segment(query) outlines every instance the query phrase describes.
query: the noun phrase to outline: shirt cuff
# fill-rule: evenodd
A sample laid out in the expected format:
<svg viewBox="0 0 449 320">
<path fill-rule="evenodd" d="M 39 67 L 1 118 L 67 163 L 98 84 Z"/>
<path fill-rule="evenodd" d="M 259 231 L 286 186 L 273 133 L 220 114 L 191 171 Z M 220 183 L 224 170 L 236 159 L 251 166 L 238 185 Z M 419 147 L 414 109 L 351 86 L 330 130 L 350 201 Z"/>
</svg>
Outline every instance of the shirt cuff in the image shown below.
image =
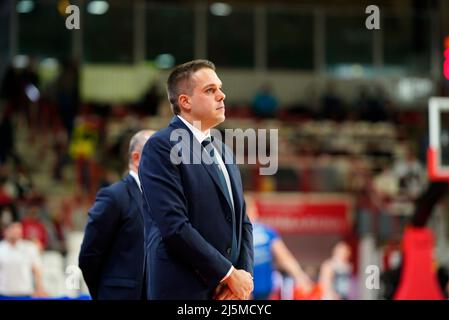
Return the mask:
<svg viewBox="0 0 449 320">
<path fill-rule="evenodd" d="M 224 279 L 221 279 L 220 283 L 224 282 L 231 274 L 234 270 L 235 269 L 231 264 L 231 267 L 228 272 L 223 278 Z"/>
</svg>

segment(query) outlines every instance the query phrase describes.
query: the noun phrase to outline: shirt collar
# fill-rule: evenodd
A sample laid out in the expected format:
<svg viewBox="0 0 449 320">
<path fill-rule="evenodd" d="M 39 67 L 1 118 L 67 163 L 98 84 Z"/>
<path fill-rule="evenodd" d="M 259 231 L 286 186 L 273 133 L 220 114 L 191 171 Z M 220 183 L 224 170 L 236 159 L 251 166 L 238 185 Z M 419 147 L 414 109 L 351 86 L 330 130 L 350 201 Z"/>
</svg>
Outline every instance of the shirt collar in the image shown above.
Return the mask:
<svg viewBox="0 0 449 320">
<path fill-rule="evenodd" d="M 140 190 L 141 191 L 142 191 L 139 177 L 137 173 L 135 171 L 131 170 L 130 169 L 129 174 L 132 176 L 136 182 Z"/>
<path fill-rule="evenodd" d="M 194 126 L 181 116 L 179 115 L 177 115 L 180 120 L 186 125 L 193 134 L 197 140 L 201 143 L 207 138 L 211 136 L 210 133 L 210 129 L 208 130 L 204 133 L 200 130 Z"/>
</svg>

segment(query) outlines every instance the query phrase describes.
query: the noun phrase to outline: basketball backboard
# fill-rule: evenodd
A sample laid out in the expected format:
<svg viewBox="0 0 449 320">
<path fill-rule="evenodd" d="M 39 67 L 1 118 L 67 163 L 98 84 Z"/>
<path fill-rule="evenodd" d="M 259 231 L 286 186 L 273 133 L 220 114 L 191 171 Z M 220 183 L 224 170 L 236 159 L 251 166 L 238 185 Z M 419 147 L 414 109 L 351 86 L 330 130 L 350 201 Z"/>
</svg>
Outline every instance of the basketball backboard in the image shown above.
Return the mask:
<svg viewBox="0 0 449 320">
<path fill-rule="evenodd" d="M 449 181 L 449 98 L 437 97 L 431 97 L 429 100 L 429 148 L 427 154 L 427 163 L 429 178 L 432 181 Z"/>
</svg>

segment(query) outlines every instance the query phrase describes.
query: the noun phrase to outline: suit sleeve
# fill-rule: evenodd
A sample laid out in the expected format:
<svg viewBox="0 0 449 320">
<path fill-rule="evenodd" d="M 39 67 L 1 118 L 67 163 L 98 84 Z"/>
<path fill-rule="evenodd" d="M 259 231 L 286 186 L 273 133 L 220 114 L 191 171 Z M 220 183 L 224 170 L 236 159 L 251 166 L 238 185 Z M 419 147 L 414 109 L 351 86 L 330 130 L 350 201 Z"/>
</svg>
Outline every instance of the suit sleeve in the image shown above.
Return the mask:
<svg viewBox="0 0 449 320">
<path fill-rule="evenodd" d="M 88 212 L 88 220 L 85 229 L 84 238 L 81 247 L 79 258 L 79 266 L 82 271 L 84 279 L 94 300 L 97 295 L 99 281 L 101 276 L 101 271 L 107 251 L 108 252 L 117 228 L 120 215 L 120 212 L 113 194 L 109 188 L 99 190 L 94 204 Z"/>
<path fill-rule="evenodd" d="M 187 201 L 184 194 L 179 167 L 170 161 L 170 154 L 171 146 L 169 142 L 161 139 L 150 139 L 144 147 L 139 168 L 139 174 L 145 200 L 149 208 L 150 214 L 158 226 L 165 245 L 170 252 L 183 262 L 191 266 L 193 271 L 197 273 L 210 288 L 214 288 L 227 273 L 231 267 L 231 263 L 214 247 L 208 243 L 190 223 L 187 212 Z"/>
<path fill-rule="evenodd" d="M 252 225 L 246 213 L 246 204 L 244 201 L 243 211 L 242 236 L 242 241 L 239 259 L 238 261 L 237 268 L 246 270 L 248 272 L 253 275 L 254 258 L 253 245 L 253 230 Z"/>
</svg>

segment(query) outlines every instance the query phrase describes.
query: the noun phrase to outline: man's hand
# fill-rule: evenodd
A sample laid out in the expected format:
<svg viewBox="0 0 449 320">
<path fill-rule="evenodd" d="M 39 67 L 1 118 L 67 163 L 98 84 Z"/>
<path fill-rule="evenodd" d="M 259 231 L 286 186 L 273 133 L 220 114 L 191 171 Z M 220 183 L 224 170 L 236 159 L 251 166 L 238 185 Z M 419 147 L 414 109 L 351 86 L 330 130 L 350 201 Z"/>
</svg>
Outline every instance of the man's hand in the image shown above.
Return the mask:
<svg viewBox="0 0 449 320">
<path fill-rule="evenodd" d="M 251 294 L 253 290 L 253 278 L 250 273 L 244 270 L 240 269 L 234 269 L 231 274 L 224 282 L 230 290 L 234 296 L 241 300 L 245 300 L 249 299 Z"/>
<path fill-rule="evenodd" d="M 32 294 L 32 297 L 37 298 L 45 298 L 49 296 L 47 292 L 41 288 L 37 288 Z"/>
<path fill-rule="evenodd" d="M 215 291 L 215 293 L 213 299 L 218 300 L 239 300 L 238 297 L 236 297 L 225 283 L 220 283 L 217 287 Z"/>
<path fill-rule="evenodd" d="M 296 280 L 295 278 L 296 286 L 297 284 L 306 295 L 307 295 L 311 293 L 314 287 L 314 284 L 312 280 L 303 272 L 302 272 L 300 278 L 299 276 Z"/>
</svg>

